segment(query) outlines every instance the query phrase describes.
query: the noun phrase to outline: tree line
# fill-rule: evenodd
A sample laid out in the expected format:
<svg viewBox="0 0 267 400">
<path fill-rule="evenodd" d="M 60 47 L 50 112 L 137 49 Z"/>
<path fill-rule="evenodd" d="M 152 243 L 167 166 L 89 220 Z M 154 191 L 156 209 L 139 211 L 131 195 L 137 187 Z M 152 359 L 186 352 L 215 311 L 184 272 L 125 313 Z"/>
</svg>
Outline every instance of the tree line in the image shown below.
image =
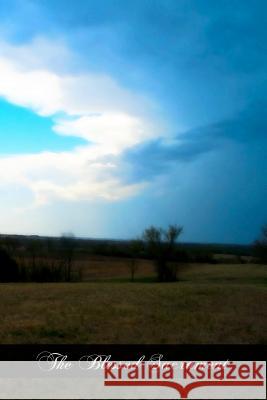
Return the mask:
<svg viewBox="0 0 267 400">
<path fill-rule="evenodd" d="M 64 234 L 59 238 L 42 238 L 36 237 L 20 240 L 11 236 L 2 237 L 0 241 L 0 282 L 69 282 L 82 280 L 82 270 L 74 267 L 74 261 L 78 254 L 81 258 L 86 254 L 95 254 L 127 257 L 129 261 L 130 278 L 133 282 L 138 268 L 138 259 L 147 258 L 153 261 L 157 278 L 161 282 L 167 282 L 176 281 L 179 277 L 179 272 L 187 262 L 196 262 L 215 263 L 214 256 L 206 252 L 191 254 L 183 249 L 177 242 L 183 232 L 183 227 L 178 225 L 170 225 L 167 229 L 160 228 L 152 226 L 144 230 L 140 238 L 123 243 L 118 241 L 113 243 L 101 242 L 88 244 L 85 240 L 79 239 L 72 234 Z M 253 243 L 253 253 L 256 262 L 267 263 L 267 225 L 262 228 L 261 236 Z"/>
<path fill-rule="evenodd" d="M 68 282 L 76 280 L 80 280 L 79 271 L 73 271 L 73 264 L 75 255 L 75 251 L 77 244 L 74 235 L 70 234 L 64 234 L 60 239 L 56 240 L 51 238 L 46 239 L 32 238 L 22 241 L 13 237 L 6 236 L 2 241 L 0 248 L 0 281 L 5 282 L 13 281 L 14 282 Z"/>
</svg>

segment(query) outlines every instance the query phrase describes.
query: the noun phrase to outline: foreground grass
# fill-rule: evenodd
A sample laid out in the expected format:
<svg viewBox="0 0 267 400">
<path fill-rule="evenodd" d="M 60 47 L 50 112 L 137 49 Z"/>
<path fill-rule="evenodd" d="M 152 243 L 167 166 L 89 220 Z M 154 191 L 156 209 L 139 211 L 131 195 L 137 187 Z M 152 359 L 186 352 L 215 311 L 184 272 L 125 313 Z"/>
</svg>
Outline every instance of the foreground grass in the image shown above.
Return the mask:
<svg viewBox="0 0 267 400">
<path fill-rule="evenodd" d="M 236 266 L 230 266 L 227 274 L 223 268 L 221 278 L 218 271 L 214 274 L 214 266 L 198 266 L 198 275 L 190 270 L 185 271 L 182 281 L 168 284 L 131 282 L 99 282 L 40 284 L 0 284 L 0 314 L 1 322 L 0 343 L 265 343 L 267 321 L 266 306 L 267 302 L 266 275 L 266 267 Z"/>
</svg>

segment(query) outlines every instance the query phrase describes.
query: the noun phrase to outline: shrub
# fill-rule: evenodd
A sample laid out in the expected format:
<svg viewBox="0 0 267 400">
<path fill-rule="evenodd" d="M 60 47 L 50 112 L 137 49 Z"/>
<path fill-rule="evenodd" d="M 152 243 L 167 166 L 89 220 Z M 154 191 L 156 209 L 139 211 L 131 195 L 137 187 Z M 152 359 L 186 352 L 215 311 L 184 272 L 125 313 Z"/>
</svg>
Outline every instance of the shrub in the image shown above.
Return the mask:
<svg viewBox="0 0 267 400">
<path fill-rule="evenodd" d="M 19 268 L 15 260 L 11 258 L 5 250 L 1 249 L 0 250 L 0 281 L 3 282 L 7 282 L 18 281 L 19 279 Z"/>
</svg>

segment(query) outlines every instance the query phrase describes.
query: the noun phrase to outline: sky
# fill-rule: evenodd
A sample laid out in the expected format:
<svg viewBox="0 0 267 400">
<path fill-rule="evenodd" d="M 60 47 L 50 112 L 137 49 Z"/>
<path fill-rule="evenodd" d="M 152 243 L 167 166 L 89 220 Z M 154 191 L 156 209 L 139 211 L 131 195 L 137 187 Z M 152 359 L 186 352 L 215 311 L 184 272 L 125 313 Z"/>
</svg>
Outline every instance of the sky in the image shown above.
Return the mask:
<svg viewBox="0 0 267 400">
<path fill-rule="evenodd" d="M 183 242 L 250 243 L 258 236 L 261 227 L 267 220 L 267 4 L 265 0 L 78 0 L 0 0 L 0 233 L 49 235 L 57 236 L 65 232 L 73 232 L 76 236 L 125 239 L 137 237 L 150 225 L 166 227 L 171 223 L 184 226 Z"/>
</svg>

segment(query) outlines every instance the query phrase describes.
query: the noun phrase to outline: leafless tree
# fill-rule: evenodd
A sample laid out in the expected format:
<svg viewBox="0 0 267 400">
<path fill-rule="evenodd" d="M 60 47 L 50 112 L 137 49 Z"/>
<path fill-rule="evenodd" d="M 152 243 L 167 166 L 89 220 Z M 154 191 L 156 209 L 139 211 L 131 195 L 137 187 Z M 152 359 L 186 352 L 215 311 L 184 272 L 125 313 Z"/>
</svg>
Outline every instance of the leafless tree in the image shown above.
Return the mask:
<svg viewBox="0 0 267 400">
<path fill-rule="evenodd" d="M 36 268 L 36 261 L 39 254 L 40 257 L 41 243 L 38 239 L 30 239 L 28 244 L 27 247 L 28 252 L 31 258 L 31 266 L 33 270 Z"/>
<path fill-rule="evenodd" d="M 138 259 L 141 249 L 142 251 L 143 245 L 143 244 L 141 240 L 135 239 L 130 242 L 130 251 L 131 257 L 129 263 L 129 267 L 131 275 L 131 280 L 133 283 L 135 276 L 136 271 L 137 273 L 138 267 Z"/>
<path fill-rule="evenodd" d="M 75 237 L 73 233 L 66 233 L 61 236 L 60 243 L 60 245 L 62 260 L 65 270 L 65 277 L 66 281 L 70 282 L 71 280 L 72 270 L 75 253 L 76 245 L 76 241 Z"/>
<path fill-rule="evenodd" d="M 259 239 L 254 242 L 254 253 L 259 260 L 264 263 L 267 263 L 267 224 L 262 227 L 261 234 L 259 238 Z"/>
<path fill-rule="evenodd" d="M 19 243 L 17 239 L 15 237 L 9 236 L 5 236 L 3 242 L 3 244 L 6 250 L 11 257 L 15 258 L 17 255 L 17 251 L 19 247 Z"/>
<path fill-rule="evenodd" d="M 159 281 L 172 281 L 176 280 L 177 268 L 169 263 L 174 259 L 175 252 L 176 246 L 176 242 L 183 231 L 183 227 L 176 225 L 170 225 L 167 230 L 166 230 L 152 226 L 144 231 L 142 238 L 147 248 L 147 250 L 150 255 L 154 260 Z"/>
</svg>

